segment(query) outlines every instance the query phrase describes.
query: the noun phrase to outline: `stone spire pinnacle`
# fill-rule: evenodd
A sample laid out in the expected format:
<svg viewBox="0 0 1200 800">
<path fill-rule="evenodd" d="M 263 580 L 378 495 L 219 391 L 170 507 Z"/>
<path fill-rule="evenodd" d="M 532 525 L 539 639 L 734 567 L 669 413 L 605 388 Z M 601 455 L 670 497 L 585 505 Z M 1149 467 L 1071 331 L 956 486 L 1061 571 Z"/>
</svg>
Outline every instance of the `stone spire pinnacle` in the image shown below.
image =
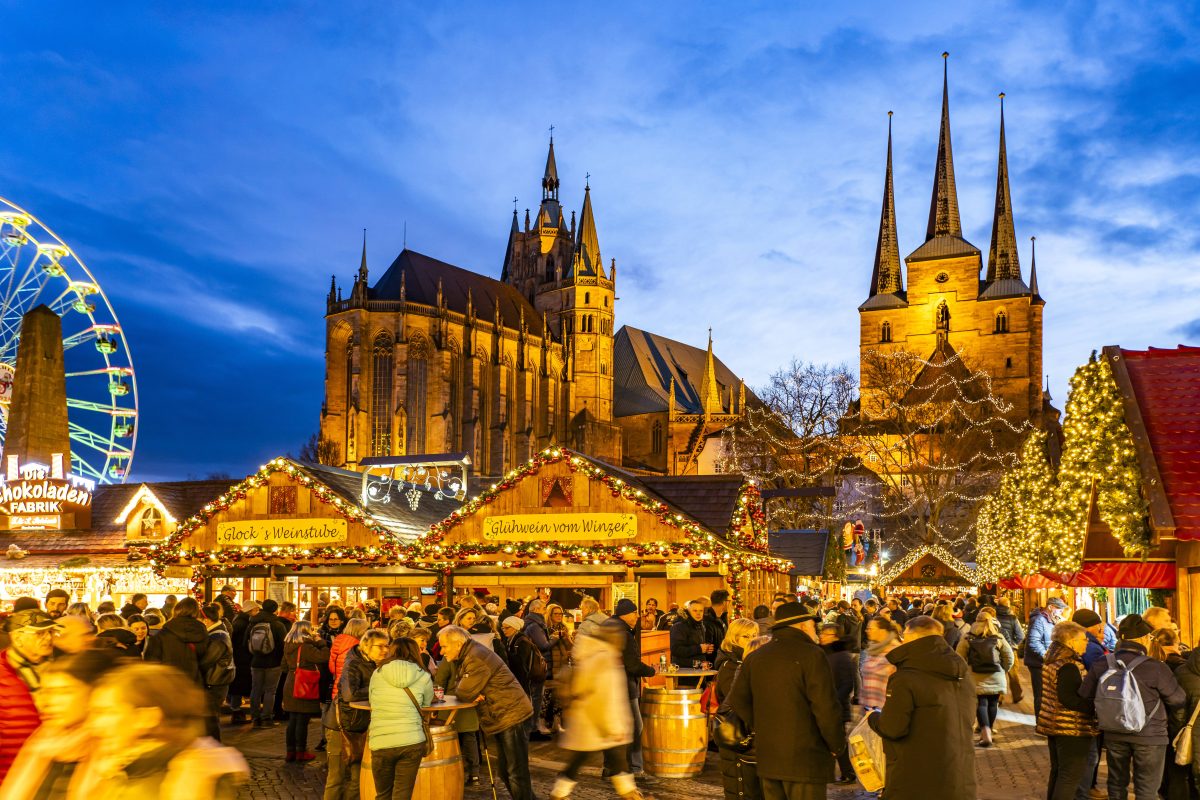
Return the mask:
<svg viewBox="0 0 1200 800">
<path fill-rule="evenodd" d="M 367 280 L 368 273 L 366 243 L 366 227 L 363 230 L 363 239 L 361 259 L 358 275 L 359 279 L 365 284 Z"/>
<path fill-rule="evenodd" d="M 511 225 L 510 232 L 502 266 L 501 282 L 508 282 L 510 278 L 510 273 L 515 245 L 520 231 L 518 223 L 517 209 L 514 207 Z"/>
<path fill-rule="evenodd" d="M 1008 279 L 1021 280 L 1021 275 L 1012 208 L 1007 160 L 1003 101 L 1005 94 L 1000 92 L 1000 126 L 997 180 L 993 226 L 986 278 L 987 282 Z"/>
<path fill-rule="evenodd" d="M 1030 294 L 1034 297 L 1038 297 L 1039 293 L 1036 268 L 1036 236 L 1031 236 L 1031 274 L 1029 286 L 1030 290 Z"/>
<path fill-rule="evenodd" d="M 903 290 L 903 285 L 898 244 L 893 181 L 892 144 L 892 120 L 893 112 L 888 111 L 888 140 L 884 192 L 879 230 L 870 291 L 870 296 L 881 294 L 893 294 Z"/>
<path fill-rule="evenodd" d="M 590 184 L 585 186 L 585 194 L 576 237 L 573 270 L 575 276 L 587 275 L 604 277 L 603 267 L 590 195 Z"/>
<path fill-rule="evenodd" d="M 722 413 L 722 408 L 719 387 L 715 372 L 715 362 L 713 352 L 711 327 L 709 328 L 708 343 L 703 376 L 702 377 L 700 391 L 701 391 L 700 402 L 702 410 L 705 416 Z"/>
<path fill-rule="evenodd" d="M 942 109 L 937 157 L 927 231 L 926 241 L 941 236 L 963 237 L 955 184 L 948 103 L 948 52 L 943 52 L 944 70 Z"/>
<path fill-rule="evenodd" d="M 558 178 L 555 158 L 553 138 L 553 125 L 550 128 L 550 138 L 547 159 L 542 183 L 543 193 L 543 200 L 558 200 L 559 178 Z"/>
</svg>

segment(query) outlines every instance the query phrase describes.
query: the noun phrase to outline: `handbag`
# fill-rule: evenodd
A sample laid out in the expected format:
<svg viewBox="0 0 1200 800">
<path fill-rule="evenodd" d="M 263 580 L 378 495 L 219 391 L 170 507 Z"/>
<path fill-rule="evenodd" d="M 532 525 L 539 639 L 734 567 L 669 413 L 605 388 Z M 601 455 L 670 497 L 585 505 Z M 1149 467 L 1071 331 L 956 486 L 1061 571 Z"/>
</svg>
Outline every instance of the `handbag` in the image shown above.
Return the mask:
<svg viewBox="0 0 1200 800">
<path fill-rule="evenodd" d="M 422 727 L 425 737 L 425 741 L 424 756 L 430 756 L 434 750 L 434 742 L 431 731 L 429 721 L 423 713 L 420 705 L 413 694 L 408 687 L 404 687 L 404 690 L 413 704 L 421 721 Z"/>
<path fill-rule="evenodd" d="M 753 745 L 754 733 L 747 730 L 745 724 L 732 709 L 726 708 L 717 712 L 714 717 L 713 737 L 718 746 L 741 753 L 748 751 Z"/>
<path fill-rule="evenodd" d="M 366 745 L 366 733 L 348 731 L 342 726 L 341 717 L 341 703 L 335 703 L 336 710 L 335 714 L 343 740 L 343 761 L 348 765 L 360 764 L 364 757 Z"/>
<path fill-rule="evenodd" d="M 1182 766 L 1186 766 L 1191 764 L 1193 760 L 1193 729 L 1200 713 L 1200 703 L 1197 703 L 1186 726 L 1178 732 L 1173 742 L 1175 750 L 1175 764 Z"/>
<path fill-rule="evenodd" d="M 302 667 L 303 643 L 297 653 L 297 666 L 294 677 L 292 694 L 294 699 L 315 701 L 320 699 L 320 670 Z"/>
</svg>

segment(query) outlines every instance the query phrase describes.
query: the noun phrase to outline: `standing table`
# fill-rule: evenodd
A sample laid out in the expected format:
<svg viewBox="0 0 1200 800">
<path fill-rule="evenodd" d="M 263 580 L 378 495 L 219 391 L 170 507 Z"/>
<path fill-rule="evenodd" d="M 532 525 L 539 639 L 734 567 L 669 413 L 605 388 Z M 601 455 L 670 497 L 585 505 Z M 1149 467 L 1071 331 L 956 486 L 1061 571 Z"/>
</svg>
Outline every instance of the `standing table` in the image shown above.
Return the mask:
<svg viewBox="0 0 1200 800">
<path fill-rule="evenodd" d="M 642 700 L 643 729 L 642 738 L 644 765 L 646 772 L 656 777 L 671 778 L 685 778 L 698 776 L 703 769 L 708 743 L 708 719 L 701 706 L 702 689 L 700 685 L 679 687 L 680 680 L 694 680 L 699 684 L 707 677 L 718 674 L 713 669 L 675 668 L 658 674 L 664 681 L 664 688 L 648 688 L 643 691 Z"/>
<path fill-rule="evenodd" d="M 413 800 L 463 800 L 465 774 L 457 734 L 450 726 L 458 711 L 477 706 L 476 701 L 462 701 L 452 696 L 421 709 L 422 715 L 428 718 L 445 714 L 444 720 L 430 731 L 434 742 L 434 751 L 422 760 L 412 794 Z M 360 770 L 360 800 L 375 800 L 376 794 L 372 768 L 371 752 L 369 746 L 364 749 L 364 755 Z M 370 710 L 372 706 L 367 702 L 349 703 L 352 708 Z"/>
</svg>

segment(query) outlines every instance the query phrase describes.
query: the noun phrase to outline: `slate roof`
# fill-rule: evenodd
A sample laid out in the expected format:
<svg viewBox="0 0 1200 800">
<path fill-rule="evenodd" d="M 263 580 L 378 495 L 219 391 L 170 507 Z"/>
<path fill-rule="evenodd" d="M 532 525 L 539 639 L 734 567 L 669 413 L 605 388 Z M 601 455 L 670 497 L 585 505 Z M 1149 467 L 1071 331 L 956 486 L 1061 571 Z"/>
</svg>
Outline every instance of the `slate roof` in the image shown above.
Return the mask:
<svg viewBox="0 0 1200 800">
<path fill-rule="evenodd" d="M 484 322 L 493 321 L 497 302 L 500 307 L 501 318 L 505 327 L 515 330 L 519 328 L 522 310 L 528 331 L 535 336 L 542 336 L 542 318 L 527 298 L 511 286 L 489 277 L 438 260 L 405 248 L 397 257 L 369 292 L 369 300 L 400 300 L 401 273 L 404 275 L 406 301 L 436 307 L 438 282 L 441 278 L 444 302 L 449 309 L 462 314 L 466 314 L 468 290 L 477 317 Z"/>
<path fill-rule="evenodd" d="M 1175 537 L 1184 540 L 1200 540 L 1200 347 L 1181 346 L 1175 349 L 1152 348 L 1142 351 L 1106 348 L 1105 353 L 1110 359 L 1119 356 L 1113 365 L 1118 384 L 1122 383 L 1122 371 L 1127 372 L 1141 422 L 1127 418 L 1141 456 L 1148 449 L 1161 480 L 1161 488 L 1174 521 Z M 1154 516 L 1155 488 L 1147 486 L 1152 516 Z"/>
<path fill-rule="evenodd" d="M 964 239 L 958 236 L 943 235 L 934 237 L 928 240 L 906 257 L 906 262 L 956 257 L 981 256 L 980 250 Z"/>
<path fill-rule="evenodd" d="M 792 576 L 814 576 L 823 574 L 829 535 L 826 530 L 802 529 L 773 531 L 769 533 L 769 548 L 771 555 L 786 558 L 793 562 L 793 569 L 788 572 Z"/>
<path fill-rule="evenodd" d="M 645 413 L 667 411 L 669 404 L 670 379 L 675 378 L 675 406 L 680 413 L 702 414 L 701 387 L 707 351 L 652 333 L 625 325 L 617 333 L 614 340 L 614 417 L 621 417 Z M 731 413 L 730 405 L 737 397 L 739 378 L 714 355 L 714 364 L 723 413 Z M 747 389 L 747 404 L 758 403 L 757 398 Z"/>
</svg>

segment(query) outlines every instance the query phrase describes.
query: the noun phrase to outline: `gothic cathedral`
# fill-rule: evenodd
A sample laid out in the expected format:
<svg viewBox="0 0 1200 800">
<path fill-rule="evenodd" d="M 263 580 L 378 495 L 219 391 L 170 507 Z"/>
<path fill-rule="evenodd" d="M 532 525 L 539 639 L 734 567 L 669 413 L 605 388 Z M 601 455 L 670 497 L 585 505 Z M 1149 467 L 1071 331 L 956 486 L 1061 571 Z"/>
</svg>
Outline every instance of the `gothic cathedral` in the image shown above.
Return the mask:
<svg viewBox="0 0 1200 800">
<path fill-rule="evenodd" d="M 905 258 L 908 285 L 900 263 L 894 204 L 890 115 L 883 203 L 869 297 L 860 307 L 860 353 L 902 348 L 931 361 L 957 354 L 969 368 L 989 374 L 993 390 L 1012 406 L 1012 417 L 1040 424 L 1047 399 L 1042 392 L 1042 332 L 1044 301 L 1038 293 L 1036 264 L 1031 258 L 1029 283 L 1023 279 L 1018 253 L 1009 184 L 1003 111 L 1001 104 L 998 166 L 994 216 L 986 273 L 982 276 L 981 251 L 963 238 L 955 182 L 948 102 L 948 85 L 944 67 L 942 110 L 933 189 L 924 243 Z M 863 416 L 871 416 L 872 388 L 864 377 L 861 393 Z"/>
</svg>

